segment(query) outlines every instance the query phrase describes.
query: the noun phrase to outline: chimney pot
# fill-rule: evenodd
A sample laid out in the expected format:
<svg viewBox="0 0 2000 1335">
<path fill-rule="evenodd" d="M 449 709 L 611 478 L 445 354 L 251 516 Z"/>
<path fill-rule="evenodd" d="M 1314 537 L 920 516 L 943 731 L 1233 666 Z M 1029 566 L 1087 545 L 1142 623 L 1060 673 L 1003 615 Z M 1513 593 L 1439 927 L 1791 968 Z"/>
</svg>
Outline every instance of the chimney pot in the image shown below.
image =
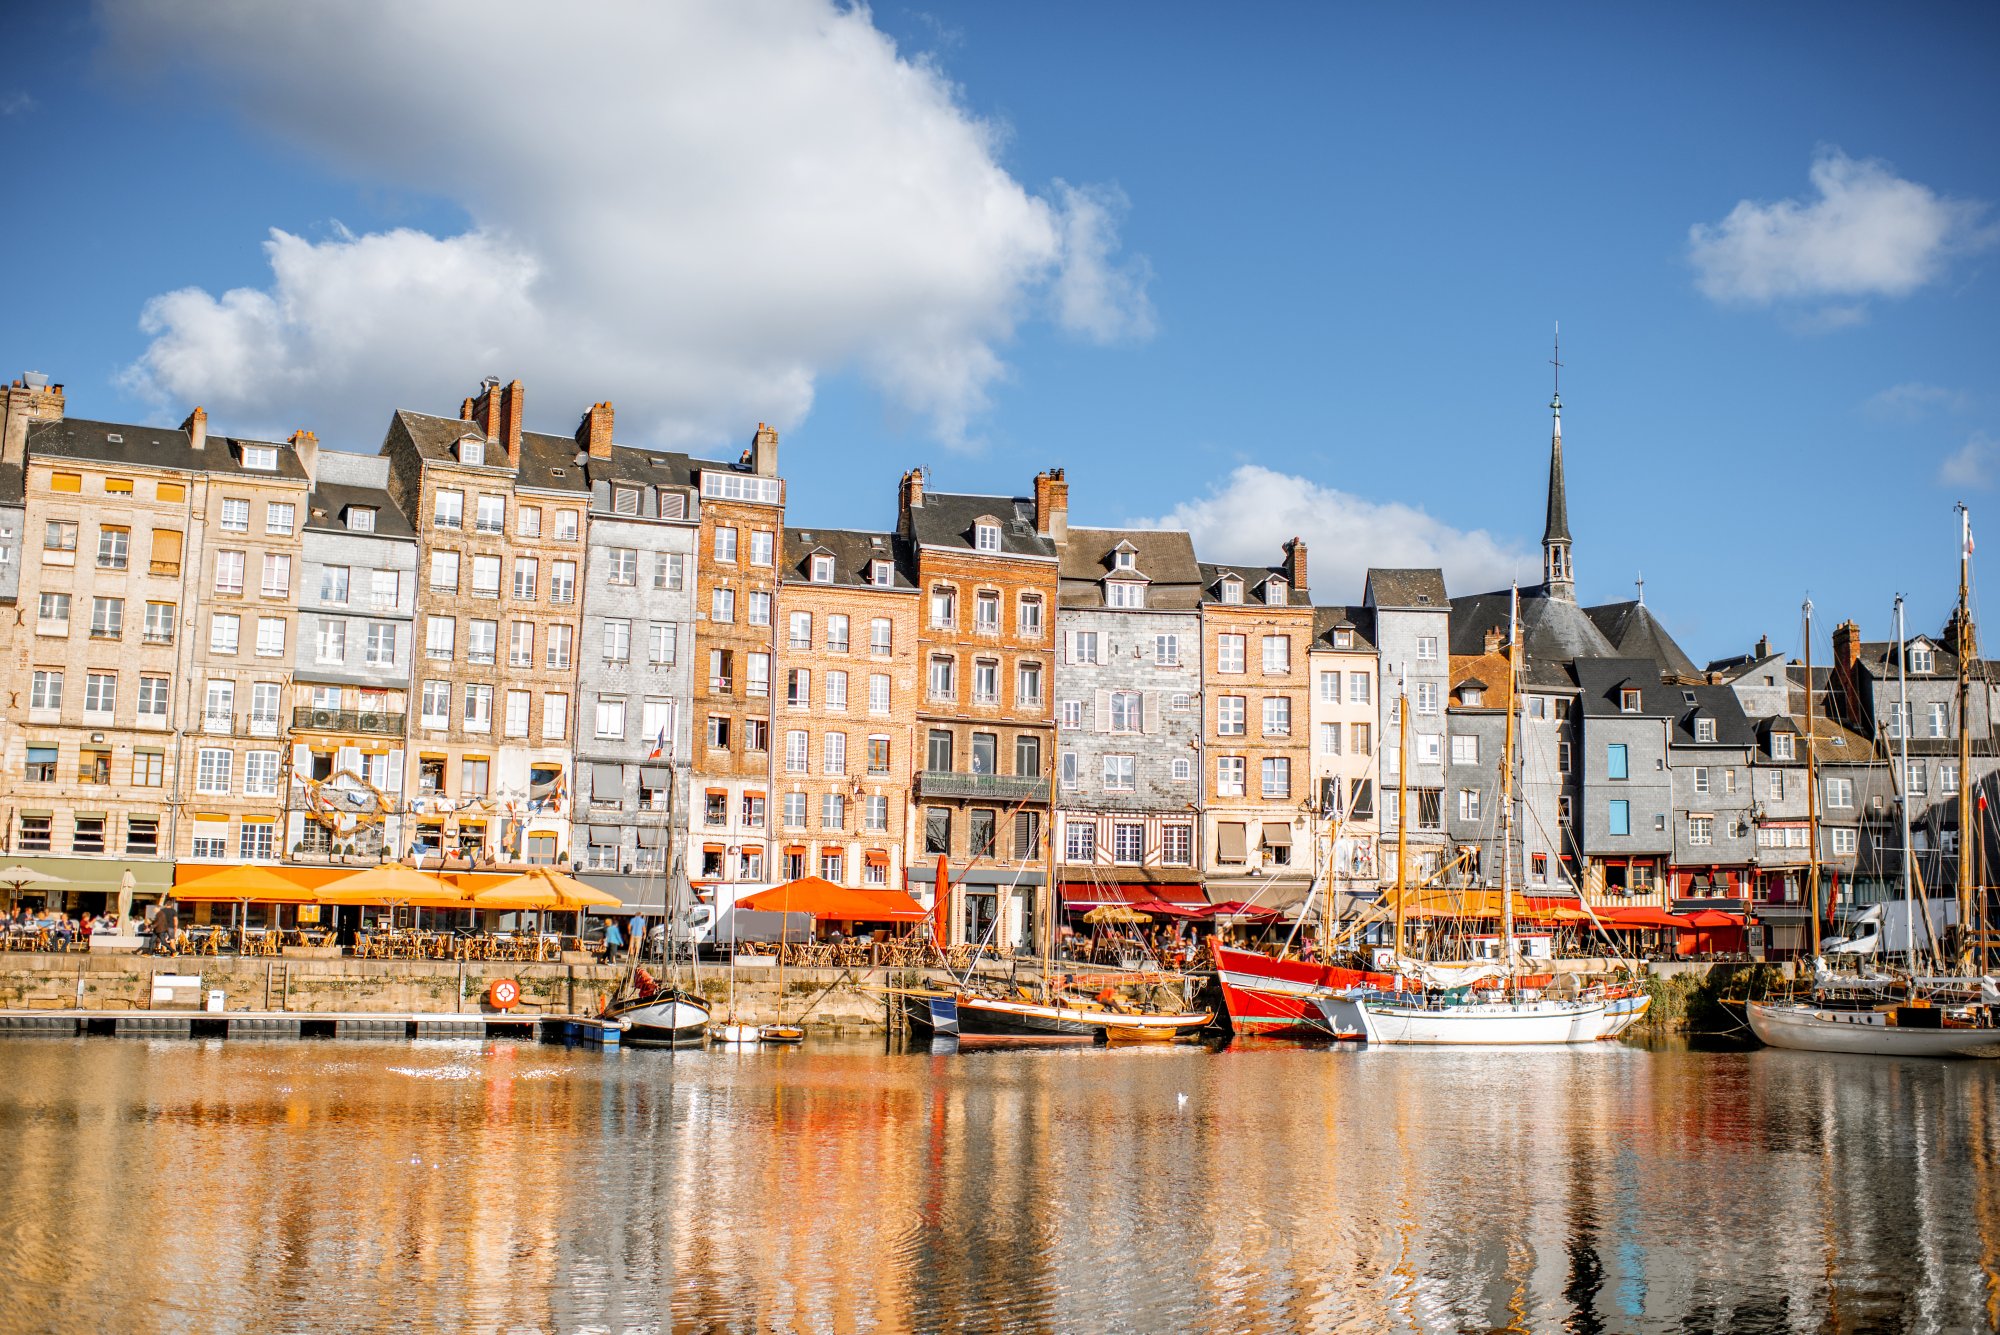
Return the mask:
<svg viewBox="0 0 2000 1335">
<path fill-rule="evenodd" d="M 777 477 L 779 434 L 776 429 L 759 421 L 749 453 L 749 463 L 753 472 L 760 476 Z"/>
<path fill-rule="evenodd" d="M 1056 468 L 1039 473 L 1035 479 L 1035 516 L 1037 533 L 1058 543 L 1066 542 L 1067 533 L 1067 486 L 1062 469 Z"/>
</svg>

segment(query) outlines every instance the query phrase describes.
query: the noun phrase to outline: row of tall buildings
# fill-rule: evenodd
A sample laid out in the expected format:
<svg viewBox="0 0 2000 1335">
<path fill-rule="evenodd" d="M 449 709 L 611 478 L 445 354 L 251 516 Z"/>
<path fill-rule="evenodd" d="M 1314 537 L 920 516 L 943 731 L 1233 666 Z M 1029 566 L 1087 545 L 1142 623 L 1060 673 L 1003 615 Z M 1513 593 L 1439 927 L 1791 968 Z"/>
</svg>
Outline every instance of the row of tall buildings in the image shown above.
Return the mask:
<svg viewBox="0 0 2000 1335">
<path fill-rule="evenodd" d="M 187 862 L 445 860 L 568 864 L 637 902 L 679 861 L 695 884 L 762 884 L 810 873 L 853 887 L 905 888 L 928 901 L 941 859 L 956 886 L 955 934 L 1027 941 L 1049 874 L 1069 906 L 1152 898 L 1294 904 L 1322 879 L 1342 902 L 1378 895 L 1405 844 L 1411 875 L 1480 885 L 1498 879 L 1510 593 L 1451 594 L 1437 569 L 1372 569 L 1354 602 L 1315 599 L 1304 542 L 1285 541 L 1263 566 L 1203 562 L 1186 532 L 1073 526 L 1064 471 L 1047 469 L 1018 497 L 938 492 L 920 469 L 900 477 L 888 527 L 790 525 L 776 431 L 760 425 L 738 458 L 707 459 L 617 444 L 611 403 L 589 405 L 569 436 L 528 430 L 523 385 L 488 380 L 450 416 L 397 410 L 376 454 L 212 433 L 200 407 L 176 430 L 70 417 L 61 386 L 27 375 L 6 388 L 0 471 L 0 599 L 6 699 L 0 794 L 8 853 L 89 892 L 134 869 L 144 890 Z M 1557 401 L 1550 452 L 1543 583 L 1520 594 L 1522 736 L 1511 874 L 1528 894 L 1584 894 L 1607 904 L 1734 907 L 1765 923 L 1779 947 L 1800 933 L 1810 824 L 1805 730 L 1813 728 L 1821 860 L 1850 903 L 1892 878 L 1901 841 L 1884 841 L 1907 792 L 1932 885 L 1949 884 L 1956 819 L 1958 701 L 1951 635 L 1910 642 L 1911 718 L 1885 705 L 1895 653 L 1844 622 L 1814 679 L 1767 648 L 1701 668 L 1642 602 L 1577 603 Z M 1991 688 L 1982 662 L 1969 726 L 1990 741 Z M 1910 771 L 1891 775 L 1889 740 L 1910 731 Z"/>
</svg>

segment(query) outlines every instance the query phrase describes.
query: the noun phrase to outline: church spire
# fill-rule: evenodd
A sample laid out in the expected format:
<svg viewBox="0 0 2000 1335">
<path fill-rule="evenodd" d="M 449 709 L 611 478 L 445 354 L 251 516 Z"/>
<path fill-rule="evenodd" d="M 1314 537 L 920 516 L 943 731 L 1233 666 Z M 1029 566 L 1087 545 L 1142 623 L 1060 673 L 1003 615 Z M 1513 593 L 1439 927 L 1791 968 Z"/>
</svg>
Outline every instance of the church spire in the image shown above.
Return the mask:
<svg viewBox="0 0 2000 1335">
<path fill-rule="evenodd" d="M 1551 360 L 1555 370 L 1555 391 L 1551 404 L 1553 419 L 1545 530 L 1542 541 L 1544 556 L 1544 585 L 1548 597 L 1574 603 L 1575 597 L 1570 533 L 1567 518 L 1566 495 L 1562 451 L 1560 384 L 1560 351 L 1558 326 L 1554 355 Z"/>
</svg>

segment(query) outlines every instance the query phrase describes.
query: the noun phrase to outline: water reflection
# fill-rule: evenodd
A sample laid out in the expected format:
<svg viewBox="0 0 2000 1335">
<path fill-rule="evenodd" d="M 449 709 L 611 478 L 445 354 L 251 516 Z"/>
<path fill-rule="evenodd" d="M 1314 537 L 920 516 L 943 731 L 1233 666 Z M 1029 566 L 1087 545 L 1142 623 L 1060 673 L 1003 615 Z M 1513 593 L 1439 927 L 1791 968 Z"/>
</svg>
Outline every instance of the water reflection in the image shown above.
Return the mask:
<svg viewBox="0 0 2000 1335">
<path fill-rule="evenodd" d="M 1131 1330 L 1834 1330 L 1992 1328 L 2000 1318 L 2000 1153 L 1994 1064 L 1918 1064 L 1774 1052 L 1718 1053 L 1614 1047 L 1536 1052 L 1305 1050 L 1276 1044 L 1164 1049 L 890 1053 L 862 1044 L 781 1051 L 598 1054 L 513 1045 L 79 1041 L 0 1042 L 0 1257 L 10 1329 L 57 1330 Z"/>
</svg>

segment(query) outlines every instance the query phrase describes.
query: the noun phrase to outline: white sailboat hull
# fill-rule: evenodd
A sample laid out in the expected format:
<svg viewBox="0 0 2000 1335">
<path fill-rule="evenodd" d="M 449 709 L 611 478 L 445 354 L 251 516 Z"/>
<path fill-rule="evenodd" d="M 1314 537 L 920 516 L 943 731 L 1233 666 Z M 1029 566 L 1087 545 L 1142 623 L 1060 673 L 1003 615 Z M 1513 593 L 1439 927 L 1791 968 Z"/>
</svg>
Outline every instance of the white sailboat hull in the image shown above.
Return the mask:
<svg viewBox="0 0 2000 1335">
<path fill-rule="evenodd" d="M 656 999 L 615 1009 L 614 1017 L 626 1021 L 628 1041 L 642 1045 L 699 1042 L 709 1021 L 710 1013 L 706 1007 L 683 994 L 669 993 Z"/>
<path fill-rule="evenodd" d="M 1802 1004 L 1751 1003 L 1747 1007 L 1749 1023 L 1757 1038 L 1767 1046 L 1795 1050 L 1889 1056 L 2000 1058 L 2000 1028 L 1916 1028 L 1891 1025 L 1885 1012 L 1834 1010 Z"/>
<path fill-rule="evenodd" d="M 1372 1044 L 1511 1046 L 1586 1043 L 1594 1041 L 1603 1033 L 1606 1003 L 1559 1001 L 1483 1002 L 1432 1008 L 1362 998 L 1357 1004 L 1366 1040 Z"/>
</svg>

